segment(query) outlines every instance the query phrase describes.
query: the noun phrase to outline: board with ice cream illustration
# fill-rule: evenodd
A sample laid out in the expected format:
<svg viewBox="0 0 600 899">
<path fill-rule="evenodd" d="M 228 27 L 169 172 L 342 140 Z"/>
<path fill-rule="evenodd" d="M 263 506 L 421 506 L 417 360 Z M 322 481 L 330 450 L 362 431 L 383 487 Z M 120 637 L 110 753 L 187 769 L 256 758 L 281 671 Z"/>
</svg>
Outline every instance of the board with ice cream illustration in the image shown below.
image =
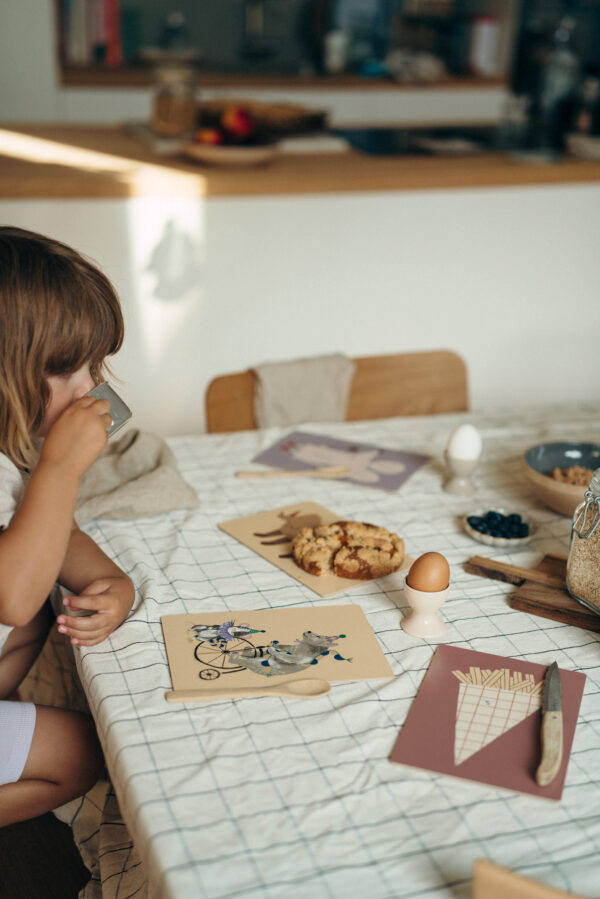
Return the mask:
<svg viewBox="0 0 600 899">
<path fill-rule="evenodd" d="M 542 787 L 537 784 L 535 774 L 540 758 L 540 735 L 543 682 L 547 666 L 446 645 L 438 647 L 390 755 L 391 761 L 477 782 L 557 800 L 561 798 L 585 680 L 584 674 L 562 669 L 564 742 L 562 766 L 557 777 L 550 785 Z"/>
<path fill-rule="evenodd" d="M 374 445 L 346 441 L 311 433 L 296 431 L 288 434 L 271 447 L 258 455 L 251 461 L 290 470 L 300 470 L 310 468 L 328 466 L 341 466 L 350 470 L 346 480 L 359 484 L 385 490 L 395 490 L 429 458 L 425 455 L 382 448 Z"/>
</svg>

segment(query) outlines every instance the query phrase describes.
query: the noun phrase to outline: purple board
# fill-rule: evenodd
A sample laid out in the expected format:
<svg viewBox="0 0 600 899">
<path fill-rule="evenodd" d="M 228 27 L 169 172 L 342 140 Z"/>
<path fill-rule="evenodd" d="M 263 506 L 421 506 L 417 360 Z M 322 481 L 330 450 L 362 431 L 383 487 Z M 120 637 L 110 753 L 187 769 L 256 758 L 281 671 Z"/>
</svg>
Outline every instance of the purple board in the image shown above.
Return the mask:
<svg viewBox="0 0 600 899">
<path fill-rule="evenodd" d="M 350 470 L 350 475 L 344 480 L 388 491 L 395 491 L 430 457 L 420 454 L 386 449 L 374 445 L 347 441 L 305 432 L 294 431 L 279 440 L 273 446 L 256 456 L 252 461 L 289 470 L 300 470 L 325 466 L 344 466 Z"/>
</svg>

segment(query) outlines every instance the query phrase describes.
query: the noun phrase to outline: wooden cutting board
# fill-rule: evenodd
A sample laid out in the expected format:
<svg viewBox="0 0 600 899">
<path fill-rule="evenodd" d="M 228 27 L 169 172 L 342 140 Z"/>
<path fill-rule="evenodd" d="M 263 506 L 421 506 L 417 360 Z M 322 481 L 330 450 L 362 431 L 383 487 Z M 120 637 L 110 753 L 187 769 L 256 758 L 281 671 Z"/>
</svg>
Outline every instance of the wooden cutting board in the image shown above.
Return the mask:
<svg viewBox="0 0 600 899">
<path fill-rule="evenodd" d="M 531 569 L 504 563 L 480 556 L 474 556 L 465 563 L 465 569 L 468 573 L 502 581 L 516 585 L 518 589 L 507 599 L 512 608 L 598 632 L 600 632 L 600 614 L 596 614 L 573 599 L 566 590 L 566 557 L 550 553 L 545 555 L 538 565 Z"/>
</svg>

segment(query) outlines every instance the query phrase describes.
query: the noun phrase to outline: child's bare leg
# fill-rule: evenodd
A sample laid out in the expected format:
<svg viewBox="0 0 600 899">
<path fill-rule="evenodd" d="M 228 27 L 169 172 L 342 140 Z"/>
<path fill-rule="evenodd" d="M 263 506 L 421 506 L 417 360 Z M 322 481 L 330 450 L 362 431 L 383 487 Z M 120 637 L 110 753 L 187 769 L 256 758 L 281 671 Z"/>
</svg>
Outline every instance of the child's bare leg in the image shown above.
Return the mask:
<svg viewBox="0 0 600 899">
<path fill-rule="evenodd" d="M 39 612 L 27 625 L 13 629 L 6 640 L 0 654 L 0 699 L 7 699 L 12 695 L 24 678 L 42 649 L 53 619 L 52 610 L 47 602 Z"/>
<path fill-rule="evenodd" d="M 103 759 L 92 719 L 88 716 L 74 712 L 42 706 L 38 706 L 34 734 L 28 758 L 19 781 L 0 786 L 0 827 L 35 817 L 53 809 L 87 792 L 101 775 L 103 766 Z"/>
</svg>

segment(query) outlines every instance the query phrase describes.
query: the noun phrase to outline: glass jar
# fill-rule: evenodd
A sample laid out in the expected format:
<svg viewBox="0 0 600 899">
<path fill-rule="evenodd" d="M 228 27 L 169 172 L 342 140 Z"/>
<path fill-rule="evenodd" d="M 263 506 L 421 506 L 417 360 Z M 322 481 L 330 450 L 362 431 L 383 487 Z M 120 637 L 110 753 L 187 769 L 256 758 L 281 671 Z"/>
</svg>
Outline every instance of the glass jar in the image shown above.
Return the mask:
<svg viewBox="0 0 600 899">
<path fill-rule="evenodd" d="M 154 96 L 153 100 L 150 127 L 153 132 L 159 135 L 178 137 L 191 134 L 196 126 L 197 110 L 195 94 L 196 82 L 194 67 L 181 65 L 159 66 L 156 71 Z"/>
<path fill-rule="evenodd" d="M 573 518 L 570 548 L 567 563 L 567 590 L 572 597 L 598 614 L 600 614 L 600 467 L 594 471 L 584 499 L 576 508 Z"/>
</svg>

